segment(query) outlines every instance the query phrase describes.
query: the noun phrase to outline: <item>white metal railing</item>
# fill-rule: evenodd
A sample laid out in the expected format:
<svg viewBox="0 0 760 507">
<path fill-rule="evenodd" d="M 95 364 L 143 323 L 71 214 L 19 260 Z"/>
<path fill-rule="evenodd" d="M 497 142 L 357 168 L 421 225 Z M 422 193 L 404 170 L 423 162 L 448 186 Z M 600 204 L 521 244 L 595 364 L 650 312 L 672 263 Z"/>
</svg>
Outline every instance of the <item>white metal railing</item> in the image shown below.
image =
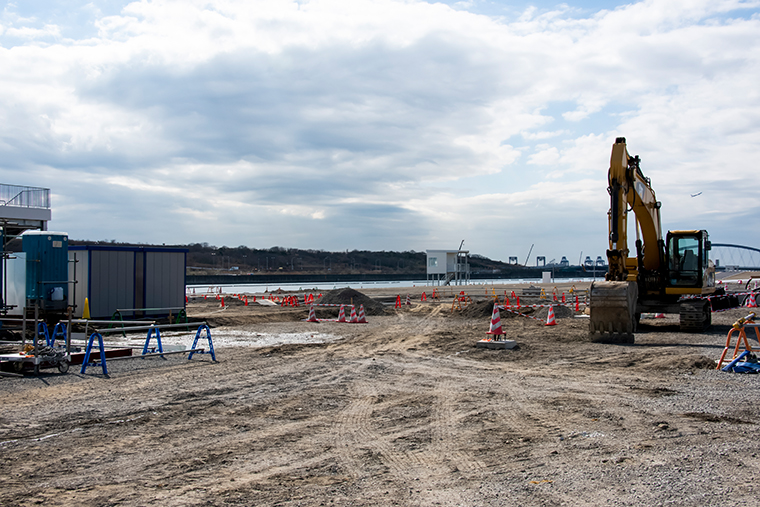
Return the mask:
<svg viewBox="0 0 760 507">
<path fill-rule="evenodd" d="M 5 184 L 0 184 L 0 206 L 5 206 L 50 209 L 50 189 L 35 187 L 22 186 Z"/>
</svg>

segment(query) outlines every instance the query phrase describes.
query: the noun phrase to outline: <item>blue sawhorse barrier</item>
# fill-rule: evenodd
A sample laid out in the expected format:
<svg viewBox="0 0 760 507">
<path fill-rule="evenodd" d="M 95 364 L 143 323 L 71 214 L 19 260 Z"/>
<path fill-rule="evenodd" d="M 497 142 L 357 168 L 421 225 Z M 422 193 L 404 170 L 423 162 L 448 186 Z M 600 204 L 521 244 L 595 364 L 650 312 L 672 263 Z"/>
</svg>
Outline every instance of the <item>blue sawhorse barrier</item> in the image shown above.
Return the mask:
<svg viewBox="0 0 760 507">
<path fill-rule="evenodd" d="M 157 344 L 158 352 L 163 353 L 160 330 L 159 328 L 152 327 L 148 332 L 142 353 L 142 355 L 148 354 L 150 341 L 153 334 L 155 333 Z"/>
<path fill-rule="evenodd" d="M 66 323 L 60 322 L 55 325 L 53 332 L 50 337 L 48 345 L 52 347 L 56 345 L 55 344 L 56 338 L 60 338 L 65 342 L 67 331 Z"/>
<path fill-rule="evenodd" d="M 188 356 L 188 360 L 192 359 L 192 356 L 197 352 L 192 352 L 192 350 L 196 349 L 199 338 L 201 338 L 201 335 L 204 330 L 206 331 L 206 337 L 208 342 L 209 350 L 207 351 L 199 351 L 196 353 L 203 354 L 211 354 L 212 360 L 216 362 L 215 355 L 210 330 L 207 324 L 202 324 L 198 329 L 195 338 L 191 347 L 191 351 Z"/>
<path fill-rule="evenodd" d="M 81 369 L 81 374 L 85 374 L 87 366 L 102 366 L 103 375 L 108 375 L 107 369 L 105 351 L 102 335 L 97 332 L 91 334 L 89 339 Z M 100 354 L 100 363 L 94 362 L 90 362 L 91 353 L 94 340 L 97 335 L 98 341 L 98 346 Z"/>
<path fill-rule="evenodd" d="M 81 371 L 84 375 L 88 366 L 101 366 L 104 375 L 108 375 L 106 363 L 105 349 L 102 336 L 99 332 L 93 332 L 89 338 Z M 152 327 L 148 332 L 142 354 L 143 355 L 114 358 L 115 359 L 129 359 L 138 358 L 146 356 L 160 356 L 164 359 L 164 354 L 174 354 L 187 352 L 187 350 L 164 352 L 161 341 L 160 330 L 158 327 Z M 210 354 L 214 363 L 216 360 L 210 329 L 207 324 L 201 324 L 198 329 L 192 346 L 189 350 L 188 360 L 190 360 L 195 353 L 204 354 Z M 100 356 L 100 362 L 90 361 L 93 346 L 97 346 L 99 350 Z M 156 338 L 158 351 L 154 353 L 149 353 L 149 349 L 150 341 L 154 334 Z M 206 337 L 208 345 L 208 351 L 202 349 L 196 350 L 199 339 Z M 96 335 L 98 340 L 97 345 L 94 342 Z M 202 335 L 205 330 L 205 336 Z"/>
<path fill-rule="evenodd" d="M 49 331 L 46 322 L 38 322 L 37 332 L 38 344 L 43 337 L 46 345 L 50 346 L 50 340 Z"/>
<path fill-rule="evenodd" d="M 50 347 L 54 347 L 56 338 L 61 337 L 65 342 L 66 332 L 66 324 L 62 322 L 57 323 L 54 328 L 52 334 L 50 334 L 47 324 L 44 322 L 38 322 L 38 341 L 40 341 L 43 337 L 46 345 Z"/>
</svg>

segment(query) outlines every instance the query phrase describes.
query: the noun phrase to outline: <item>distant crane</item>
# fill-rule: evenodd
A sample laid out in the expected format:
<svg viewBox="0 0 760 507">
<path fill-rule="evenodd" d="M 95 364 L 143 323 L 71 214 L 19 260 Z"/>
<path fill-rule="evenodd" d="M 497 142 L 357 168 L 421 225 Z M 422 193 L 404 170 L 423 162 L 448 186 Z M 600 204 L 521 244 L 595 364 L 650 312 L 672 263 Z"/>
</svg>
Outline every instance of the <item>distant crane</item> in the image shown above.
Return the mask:
<svg viewBox="0 0 760 507">
<path fill-rule="evenodd" d="M 532 252 L 532 250 L 534 246 L 534 244 L 531 245 L 531 246 L 525 262 L 524 265 L 527 266 L 529 257 Z"/>
</svg>

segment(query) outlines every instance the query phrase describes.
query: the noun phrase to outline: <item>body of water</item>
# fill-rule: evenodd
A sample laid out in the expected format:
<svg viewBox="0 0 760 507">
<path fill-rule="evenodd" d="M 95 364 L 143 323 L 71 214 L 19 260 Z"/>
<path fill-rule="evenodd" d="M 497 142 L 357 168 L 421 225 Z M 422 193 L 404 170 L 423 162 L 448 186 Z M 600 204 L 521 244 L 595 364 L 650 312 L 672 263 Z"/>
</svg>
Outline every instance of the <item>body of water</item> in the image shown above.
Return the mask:
<svg viewBox="0 0 760 507">
<path fill-rule="evenodd" d="M 227 294 L 234 293 L 260 293 L 276 291 L 280 289 L 284 292 L 292 292 L 316 290 L 323 291 L 344 288 L 360 289 L 421 287 L 440 288 L 444 286 L 428 284 L 425 280 L 404 280 L 400 281 L 368 281 L 317 283 L 310 282 L 302 283 L 260 284 L 241 284 L 205 285 L 187 285 L 187 291 L 192 293 L 194 288 L 196 294 L 211 292 Z M 500 285 L 505 284 L 541 284 L 541 278 L 532 279 L 509 279 L 475 280 L 466 285 L 459 286 L 453 285 L 447 288 Z M 553 283 L 563 283 L 592 282 L 594 278 L 583 278 L 563 279 L 554 279 Z"/>
</svg>

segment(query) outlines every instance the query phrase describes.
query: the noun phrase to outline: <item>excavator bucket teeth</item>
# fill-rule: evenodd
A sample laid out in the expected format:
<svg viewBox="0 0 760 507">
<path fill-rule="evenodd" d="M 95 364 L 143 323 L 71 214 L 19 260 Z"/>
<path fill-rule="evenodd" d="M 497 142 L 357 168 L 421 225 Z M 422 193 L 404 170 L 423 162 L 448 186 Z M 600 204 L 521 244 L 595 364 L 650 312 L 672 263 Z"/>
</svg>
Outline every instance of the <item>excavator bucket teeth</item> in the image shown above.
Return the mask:
<svg viewBox="0 0 760 507">
<path fill-rule="evenodd" d="M 592 283 L 590 290 L 590 314 L 589 331 L 591 341 L 606 343 L 619 343 L 628 344 L 634 342 L 636 301 L 638 296 L 638 288 L 636 283 L 605 281 Z"/>
</svg>

